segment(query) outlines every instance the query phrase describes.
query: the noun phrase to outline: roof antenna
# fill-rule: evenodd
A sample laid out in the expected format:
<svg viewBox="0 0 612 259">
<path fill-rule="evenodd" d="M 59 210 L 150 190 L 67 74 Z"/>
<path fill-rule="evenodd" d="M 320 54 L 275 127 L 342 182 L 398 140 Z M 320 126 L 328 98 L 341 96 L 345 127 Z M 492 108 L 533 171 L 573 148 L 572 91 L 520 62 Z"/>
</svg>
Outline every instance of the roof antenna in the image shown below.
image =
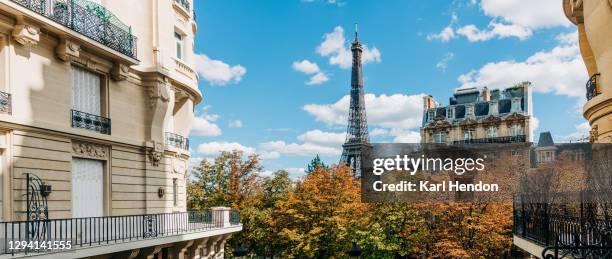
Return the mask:
<svg viewBox="0 0 612 259">
<path fill-rule="evenodd" d="M 358 23 L 355 23 L 355 40 L 358 41 Z"/>
</svg>

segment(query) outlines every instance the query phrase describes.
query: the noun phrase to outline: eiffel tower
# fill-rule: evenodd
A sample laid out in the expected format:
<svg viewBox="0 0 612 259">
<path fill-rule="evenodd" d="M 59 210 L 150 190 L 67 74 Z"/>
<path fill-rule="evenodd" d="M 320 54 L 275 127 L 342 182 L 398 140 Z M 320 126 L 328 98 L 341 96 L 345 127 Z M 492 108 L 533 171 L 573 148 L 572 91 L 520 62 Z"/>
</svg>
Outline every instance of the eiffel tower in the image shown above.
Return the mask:
<svg viewBox="0 0 612 259">
<path fill-rule="evenodd" d="M 361 177 L 362 156 L 364 147 L 370 146 L 365 103 L 364 94 L 362 63 L 362 59 L 363 47 L 358 38 L 357 24 L 355 27 L 355 40 L 351 43 L 352 59 L 351 90 L 350 91 L 350 104 L 346 139 L 343 145 L 343 151 L 341 161 L 347 164 L 350 168 L 354 176 L 358 178 Z"/>
</svg>

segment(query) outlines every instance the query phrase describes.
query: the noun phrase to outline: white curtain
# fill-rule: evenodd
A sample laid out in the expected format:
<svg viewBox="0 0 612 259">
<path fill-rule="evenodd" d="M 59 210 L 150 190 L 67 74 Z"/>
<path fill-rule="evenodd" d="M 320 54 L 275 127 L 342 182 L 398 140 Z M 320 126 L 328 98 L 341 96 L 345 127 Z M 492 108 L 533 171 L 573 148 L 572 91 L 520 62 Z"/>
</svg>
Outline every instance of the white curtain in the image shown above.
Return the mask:
<svg viewBox="0 0 612 259">
<path fill-rule="evenodd" d="M 88 71 L 77 66 L 72 66 L 71 73 L 72 103 L 72 109 L 100 116 L 101 114 L 101 101 L 100 76 L 94 73 Z"/>
<path fill-rule="evenodd" d="M 103 211 L 104 193 L 103 188 L 104 162 L 102 161 L 86 159 L 73 158 L 72 163 L 72 193 L 73 217 L 98 217 L 104 215 Z"/>
</svg>

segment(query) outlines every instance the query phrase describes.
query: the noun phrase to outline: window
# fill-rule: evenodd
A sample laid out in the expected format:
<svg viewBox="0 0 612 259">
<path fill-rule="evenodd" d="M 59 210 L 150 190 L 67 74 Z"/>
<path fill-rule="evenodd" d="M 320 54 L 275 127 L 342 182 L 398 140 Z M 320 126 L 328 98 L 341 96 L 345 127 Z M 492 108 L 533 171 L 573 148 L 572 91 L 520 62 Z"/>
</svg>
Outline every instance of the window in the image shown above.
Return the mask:
<svg viewBox="0 0 612 259">
<path fill-rule="evenodd" d="M 523 132 L 522 125 L 518 124 L 515 124 L 511 125 L 511 136 L 517 137 L 515 136 L 523 135 Z"/>
<path fill-rule="evenodd" d="M 178 206 L 178 180 L 179 179 L 175 178 L 173 180 L 173 203 L 175 207 Z"/>
<path fill-rule="evenodd" d="M 94 160 L 77 158 L 73 158 L 72 163 L 72 207 L 73 217 L 77 218 L 84 217 L 99 217 L 104 216 L 104 162 L 99 160 Z"/>
<path fill-rule="evenodd" d="M 491 126 L 487 128 L 487 138 L 493 138 L 497 137 L 497 127 L 493 126 Z"/>
<path fill-rule="evenodd" d="M 454 107 L 449 107 L 447 110 L 447 118 L 450 119 L 454 119 L 455 115 L 454 117 Z"/>
<path fill-rule="evenodd" d="M 464 140 L 468 141 L 473 139 L 474 137 L 474 129 L 464 129 Z"/>
<path fill-rule="evenodd" d="M 553 161 L 554 159 L 554 155 L 553 151 L 540 151 L 539 154 L 539 161 L 540 163 Z"/>
<path fill-rule="evenodd" d="M 176 45 L 176 57 L 179 59 L 184 59 L 184 44 L 183 35 L 180 34 L 176 32 L 174 34 Z"/>
<path fill-rule="evenodd" d="M 432 109 L 428 111 L 428 121 L 432 121 L 434 119 L 435 115 L 435 109 Z"/>
<path fill-rule="evenodd" d="M 444 132 L 437 132 L 433 134 L 434 139 L 434 143 L 442 144 L 446 143 L 446 133 Z"/>
<path fill-rule="evenodd" d="M 511 102 L 511 112 L 517 112 L 522 110 L 521 105 L 521 99 L 519 98 L 513 98 Z"/>
<path fill-rule="evenodd" d="M 72 66 L 71 73 L 72 103 L 72 109 L 75 110 L 99 116 L 102 116 L 101 111 L 101 80 L 100 76 L 77 66 Z"/>
</svg>

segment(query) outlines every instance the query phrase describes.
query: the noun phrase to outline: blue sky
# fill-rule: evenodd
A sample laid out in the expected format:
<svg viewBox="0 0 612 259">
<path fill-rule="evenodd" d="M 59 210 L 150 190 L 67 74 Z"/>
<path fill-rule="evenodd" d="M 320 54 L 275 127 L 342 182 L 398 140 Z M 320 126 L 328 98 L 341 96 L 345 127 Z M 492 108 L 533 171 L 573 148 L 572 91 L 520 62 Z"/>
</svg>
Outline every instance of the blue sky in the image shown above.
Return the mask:
<svg viewBox="0 0 612 259">
<path fill-rule="evenodd" d="M 536 132 L 551 131 L 557 140 L 576 140 L 585 135 L 589 128 L 580 113 L 584 98 L 584 84 L 588 78 L 578 50 L 576 29 L 564 17 L 559 0 L 466 0 L 462 1 L 354 0 L 293 0 L 259 1 L 237 0 L 198 0 L 195 4 L 198 21 L 198 33 L 196 39 L 196 67 L 201 76 L 199 87 L 205 97 L 197 107 L 191 138 L 194 161 L 214 157 L 221 150 L 239 149 L 262 155 L 265 173 L 287 168 L 295 177 L 317 153 L 328 163 L 337 163 L 344 137 L 350 80 L 348 43 L 353 39 L 354 23 L 359 23 L 359 38 L 367 47 L 364 68 L 367 112 L 373 142 L 418 142 L 418 130 L 422 113 L 421 94 L 431 94 L 444 105 L 455 89 L 462 86 L 506 87 L 522 81 L 531 81 L 534 86 L 534 111 L 537 122 Z"/>
</svg>

